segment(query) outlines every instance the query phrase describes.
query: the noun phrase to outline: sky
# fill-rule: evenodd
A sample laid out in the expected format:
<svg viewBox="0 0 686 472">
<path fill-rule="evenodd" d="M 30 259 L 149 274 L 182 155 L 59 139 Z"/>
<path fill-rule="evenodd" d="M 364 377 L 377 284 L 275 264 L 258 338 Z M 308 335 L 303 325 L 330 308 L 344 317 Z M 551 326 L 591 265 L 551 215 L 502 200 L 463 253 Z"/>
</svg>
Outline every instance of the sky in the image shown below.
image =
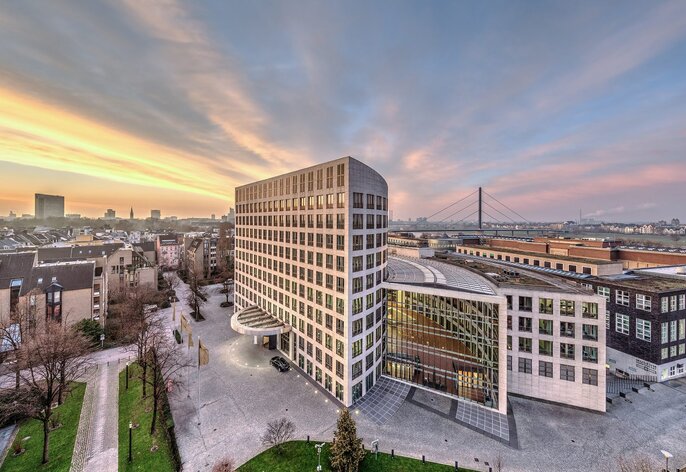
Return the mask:
<svg viewBox="0 0 686 472">
<path fill-rule="evenodd" d="M 33 213 L 33 193 L 64 194 L 67 212 L 100 217 L 108 207 L 127 217 L 130 206 L 138 216 L 148 216 L 150 208 L 160 208 L 163 215 L 202 216 L 225 214 L 232 205 L 235 186 L 350 154 L 379 171 L 389 183 L 389 205 L 396 219 L 430 215 L 481 187 L 530 221 L 557 221 L 585 217 L 609 221 L 642 221 L 686 216 L 686 1 L 443 1 L 439 0 L 291 1 L 64 1 L 0 1 L 0 213 Z"/>
</svg>

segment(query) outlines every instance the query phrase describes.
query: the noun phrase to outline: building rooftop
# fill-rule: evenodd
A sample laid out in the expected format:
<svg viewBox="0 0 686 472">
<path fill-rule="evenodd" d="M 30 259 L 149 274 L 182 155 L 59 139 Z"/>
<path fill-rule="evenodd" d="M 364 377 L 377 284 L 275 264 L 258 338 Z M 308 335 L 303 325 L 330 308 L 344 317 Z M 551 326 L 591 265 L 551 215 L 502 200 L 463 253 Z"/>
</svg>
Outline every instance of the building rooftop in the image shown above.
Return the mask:
<svg viewBox="0 0 686 472">
<path fill-rule="evenodd" d="M 466 269 L 429 259 L 404 258 L 393 256 L 388 259 L 388 277 L 386 282 L 413 285 L 424 285 L 490 295 L 495 295 L 496 293 L 491 284 L 487 279 Z"/>
<path fill-rule="evenodd" d="M 483 245 L 469 245 L 463 247 L 465 248 L 483 251 L 504 252 L 541 259 L 545 258 L 550 259 L 563 260 L 571 262 L 583 263 L 591 265 L 597 265 L 622 264 L 618 261 L 612 261 L 560 255 L 547 253 L 533 252 L 521 250 L 516 248 L 502 247 L 494 247 Z"/>
<path fill-rule="evenodd" d="M 575 279 L 588 277 L 574 273 L 503 261 L 486 258 L 456 254 L 452 254 L 445 259 L 446 263 L 457 265 L 482 274 L 494 283 L 500 287 L 513 286 L 528 287 L 535 289 L 573 291 L 579 292 L 586 290 L 577 285 L 550 275 L 560 275 L 564 274 Z"/>
<path fill-rule="evenodd" d="M 42 291 L 54 283 L 61 285 L 65 291 L 73 290 L 88 289 L 93 287 L 93 283 L 95 267 L 95 262 L 81 261 L 78 262 L 72 261 L 71 262 L 47 264 L 39 265 L 32 268 L 30 276 L 22 285 L 21 290 L 21 295 L 25 295 L 33 289 L 37 289 Z"/>
<path fill-rule="evenodd" d="M 594 277 L 592 280 L 598 283 L 605 281 L 613 284 L 635 289 L 653 292 L 658 292 L 682 290 L 686 290 L 686 276 L 682 277 L 683 278 L 666 276 L 656 271 L 650 271 L 643 269 L 640 270 L 628 271 L 622 274 L 609 276 Z"/>
</svg>

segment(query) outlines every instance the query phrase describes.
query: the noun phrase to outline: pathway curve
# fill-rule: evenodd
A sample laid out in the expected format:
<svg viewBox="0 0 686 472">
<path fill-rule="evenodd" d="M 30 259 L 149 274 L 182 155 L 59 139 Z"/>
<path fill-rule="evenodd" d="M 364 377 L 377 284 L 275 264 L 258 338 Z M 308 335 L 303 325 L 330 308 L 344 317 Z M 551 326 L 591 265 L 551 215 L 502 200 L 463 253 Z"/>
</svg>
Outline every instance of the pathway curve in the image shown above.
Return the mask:
<svg viewBox="0 0 686 472">
<path fill-rule="evenodd" d="M 70 472 L 118 472 L 118 388 L 120 364 L 115 361 L 108 364 L 99 364 L 97 373 L 89 379 L 84 400 Z"/>
</svg>

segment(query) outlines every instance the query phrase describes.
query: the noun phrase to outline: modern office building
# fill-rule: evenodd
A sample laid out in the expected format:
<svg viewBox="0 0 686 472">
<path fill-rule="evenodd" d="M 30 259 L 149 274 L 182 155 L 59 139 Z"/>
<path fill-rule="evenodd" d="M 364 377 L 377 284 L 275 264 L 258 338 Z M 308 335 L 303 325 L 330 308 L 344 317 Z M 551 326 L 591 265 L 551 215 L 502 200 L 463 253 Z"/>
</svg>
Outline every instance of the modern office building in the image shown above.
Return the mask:
<svg viewBox="0 0 686 472">
<path fill-rule="evenodd" d="M 382 286 L 387 259 L 387 184 L 380 174 L 356 159 L 345 157 L 333 161 L 236 188 L 235 313 L 231 325 L 238 331 L 255 336 L 256 342 L 265 339 L 291 359 L 308 375 L 345 405 L 351 405 L 369 390 L 382 373 L 382 325 L 384 303 Z"/>
<path fill-rule="evenodd" d="M 428 259 L 390 257 L 388 265 L 388 276 L 384 284 L 387 296 L 386 341 L 382 349 L 384 353 L 383 374 L 414 386 L 472 402 L 496 410 L 503 415 L 507 413 L 507 373 L 503 361 L 506 357 L 506 320 L 507 314 L 505 297 L 497 293 L 497 286 L 473 271 Z"/>
<path fill-rule="evenodd" d="M 65 214 L 64 211 L 64 196 L 52 195 L 38 194 L 35 194 L 35 219 L 43 219 L 51 217 L 56 217 L 63 218 Z"/>
<path fill-rule="evenodd" d="M 161 218 L 161 211 L 156 209 L 152 209 L 151 212 L 151 219 L 156 220 L 160 220 Z"/>
</svg>

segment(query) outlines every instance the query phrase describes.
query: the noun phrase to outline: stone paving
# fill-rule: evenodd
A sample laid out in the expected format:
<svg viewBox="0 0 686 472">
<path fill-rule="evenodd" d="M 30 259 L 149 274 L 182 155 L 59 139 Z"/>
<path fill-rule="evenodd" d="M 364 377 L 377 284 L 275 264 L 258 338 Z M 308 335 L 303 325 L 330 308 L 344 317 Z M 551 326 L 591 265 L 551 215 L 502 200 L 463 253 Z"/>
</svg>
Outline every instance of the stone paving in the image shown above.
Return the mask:
<svg viewBox="0 0 686 472">
<path fill-rule="evenodd" d="M 118 374 L 123 365 L 115 361 L 97 366 L 97 371 L 88 379 L 72 460 L 70 471 L 75 472 L 117 472 L 118 468 Z"/>
<path fill-rule="evenodd" d="M 401 382 L 383 377 L 372 387 L 372 389 L 354 405 L 354 408 L 377 424 L 383 424 L 391 418 L 397 411 L 400 407 L 410 391 L 410 386 Z"/>
<path fill-rule="evenodd" d="M 402 401 L 396 412 L 381 423 L 362 411 L 361 403 L 356 410 L 358 433 L 368 448 L 374 439 L 379 439 L 380 450 L 417 458 L 425 455 L 428 460 L 449 464 L 458 459 L 461 466 L 483 471 L 500 455 L 508 472 L 560 471 L 565 472 L 616 470 L 616 459 L 641 453 L 654 460 L 656 468 L 663 464 L 660 449 L 665 449 L 675 455 L 669 465 L 686 466 L 686 379 L 653 385 L 653 390 L 629 394 L 630 401 L 609 405 L 607 414 L 603 414 L 511 396 L 509 400 L 518 438 L 513 446 L 458 423 L 459 405 L 452 419 L 445 416 L 453 410 L 440 400 L 433 402 L 421 392 L 414 392 L 413 401 Z M 200 334 L 210 350 L 210 364 L 200 372 L 201 425 L 197 425 L 197 371 L 191 373 L 192 389 L 177 390 L 170 397 L 184 472 L 209 471 L 215 461 L 228 455 L 240 464 L 265 449 L 258 440 L 267 422 L 284 416 L 295 422 L 297 439 L 332 440 L 339 406 L 302 376 L 297 369 L 281 374 L 267 364 L 274 352 L 252 344 L 252 338 L 237 335 L 229 326 L 229 310 L 218 308 L 223 297 L 216 289 L 210 296 L 203 312 L 207 321 L 191 322 L 195 335 Z M 499 421 L 498 429 L 505 426 Z"/>
</svg>

